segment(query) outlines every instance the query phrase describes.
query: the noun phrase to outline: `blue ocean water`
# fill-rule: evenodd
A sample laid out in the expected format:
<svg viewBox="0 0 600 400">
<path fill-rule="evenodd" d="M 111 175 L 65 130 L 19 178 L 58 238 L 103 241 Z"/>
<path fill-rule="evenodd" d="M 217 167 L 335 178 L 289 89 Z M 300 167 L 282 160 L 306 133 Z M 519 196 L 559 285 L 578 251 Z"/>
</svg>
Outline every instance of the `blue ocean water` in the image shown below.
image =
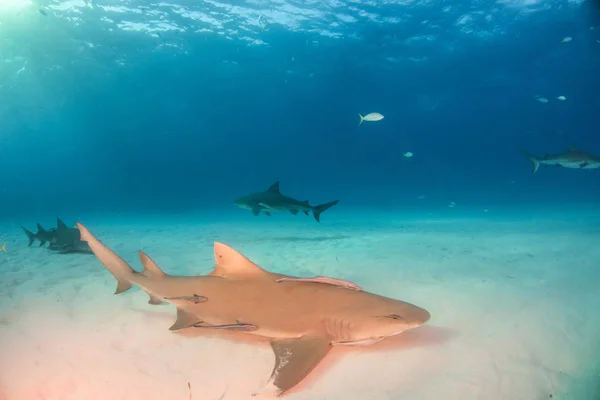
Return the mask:
<svg viewBox="0 0 600 400">
<path fill-rule="evenodd" d="M 62 1 L 0 0 L 0 222 L 0 243 L 9 243 L 1 278 L 14 283 L 27 259 L 36 272 L 47 254 L 30 252 L 20 224 L 34 231 L 36 221 L 51 229 L 58 215 L 70 226 L 81 220 L 101 234 L 130 261 L 135 263 L 135 247 L 144 246 L 189 275 L 177 261 L 210 263 L 212 240 L 233 241 L 254 257 L 262 257 L 275 265 L 281 260 L 307 275 L 334 272 L 368 284 L 409 281 L 423 283 L 422 292 L 433 293 L 439 278 L 479 282 L 490 264 L 502 271 L 498 276 L 520 282 L 515 291 L 548 295 L 547 303 L 569 298 L 561 304 L 574 310 L 579 297 L 569 297 L 566 288 L 584 287 L 579 295 L 592 297 L 596 254 L 585 240 L 599 233 L 600 172 L 593 158 L 578 161 L 580 168 L 542 166 L 535 172 L 524 151 L 539 157 L 578 149 L 600 157 L 598 114 L 600 110 L 600 7 L 590 0 L 520 0 L 437 2 L 402 0 L 363 1 L 227 0 L 163 2 L 74 0 Z M 323 213 L 319 224 L 310 216 L 273 212 L 270 217 L 236 207 L 235 198 L 264 190 L 279 180 L 282 193 L 315 206 L 338 199 L 340 203 Z M 545 239 L 580 245 L 576 266 L 590 276 L 567 274 L 568 258 L 551 254 Z M 443 326 L 445 302 L 425 301 L 417 286 L 405 293 L 429 308 Z M 498 248 L 521 257 L 510 272 L 494 253 Z M 597 370 L 595 365 L 585 378 L 573 373 L 573 387 L 582 384 L 587 394 Z M 468 270 L 450 267 L 458 253 L 474 255 Z M 431 242 L 446 252 L 439 256 L 421 241 L 426 234 L 442 235 Z M 415 265 L 426 259 L 423 270 L 396 269 L 404 256 Z M 386 281 L 359 268 L 369 263 L 385 270 Z M 384 115 L 381 121 L 360 123 L 360 116 L 374 111 Z M 114 282 L 99 265 L 87 265 L 91 274 Z M 74 272 L 84 264 L 78 255 L 65 259 Z M 169 225 L 177 239 L 163 247 L 160 237 L 169 238 Z M 539 282 L 523 277 L 531 271 L 545 277 Z M 519 248 L 520 234 L 536 244 Z M 379 288 L 388 296 L 398 292 L 391 285 Z M 453 238 L 460 244 L 446 249 L 442 243 Z M 594 318 L 582 336 L 592 338 Z M 494 287 L 501 294 L 510 285 L 505 282 Z M 484 245 L 473 239 L 483 236 L 490 241 Z M 29 287 L 14 289 L 22 298 Z M 194 237 L 196 226 L 206 229 Z M 49 269 L 64 265 L 54 260 Z M 548 260 L 557 262 L 545 271 Z"/>
<path fill-rule="evenodd" d="M 4 217 L 108 211 L 112 212 L 214 210 L 239 213 L 230 203 L 238 194 L 265 189 L 278 179 L 288 195 L 317 202 L 340 199 L 339 208 L 362 207 L 405 209 L 440 208 L 454 202 L 461 207 L 536 207 L 542 204 L 596 204 L 600 195 L 598 171 L 550 168 L 531 175 L 531 164 L 521 153 L 522 148 L 538 155 L 567 151 L 569 144 L 600 155 L 596 117 L 600 106 L 600 19 L 590 3 L 557 1 L 469 3 L 371 2 L 213 2 L 172 4 L 129 2 L 51 2 L 42 4 L 14 0 L 1 7 L 2 78 L 0 111 L 2 190 L 0 209 Z M 359 126 L 358 113 L 382 112 L 384 120 Z M 415 153 L 410 160 L 401 155 L 408 151 Z"/>
</svg>

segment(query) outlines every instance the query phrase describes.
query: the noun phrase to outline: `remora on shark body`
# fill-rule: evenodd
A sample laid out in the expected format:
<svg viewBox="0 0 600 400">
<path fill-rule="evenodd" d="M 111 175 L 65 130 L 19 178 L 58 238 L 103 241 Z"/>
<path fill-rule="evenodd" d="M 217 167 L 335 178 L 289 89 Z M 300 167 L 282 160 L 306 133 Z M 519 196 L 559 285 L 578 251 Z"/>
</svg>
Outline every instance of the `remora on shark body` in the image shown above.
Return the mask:
<svg viewBox="0 0 600 400">
<path fill-rule="evenodd" d="M 342 345 L 351 346 L 368 345 L 423 325 L 431 318 L 429 312 L 413 304 L 363 291 L 358 285 L 342 280 L 326 277 L 300 278 L 268 272 L 225 244 L 214 242 L 215 269 L 207 276 L 172 276 L 163 272 L 153 260 L 140 250 L 140 258 L 144 268 L 142 272 L 138 272 L 96 238 L 82 225 L 78 223 L 82 240 L 87 241 L 95 255 L 117 280 L 117 293 L 125 292 L 134 285 L 140 286 L 150 297 L 151 305 L 167 301 L 177 307 L 177 318 L 170 330 L 205 328 L 238 331 L 270 339 L 276 361 L 269 380 L 260 394 L 279 396 L 298 384 L 326 357 L 332 347 Z"/>
<path fill-rule="evenodd" d="M 235 200 L 234 204 L 241 208 L 252 210 L 253 215 L 257 216 L 262 212 L 269 216 L 271 212 L 289 212 L 295 215 L 300 211 L 307 215 L 312 212 L 316 221 L 320 223 L 320 216 L 322 212 L 338 204 L 339 200 L 315 206 L 311 206 L 308 200 L 304 201 L 300 201 L 288 196 L 283 195 L 280 191 L 279 186 L 279 180 L 273 184 L 265 191 L 256 193 L 252 193 L 241 197 Z"/>
</svg>

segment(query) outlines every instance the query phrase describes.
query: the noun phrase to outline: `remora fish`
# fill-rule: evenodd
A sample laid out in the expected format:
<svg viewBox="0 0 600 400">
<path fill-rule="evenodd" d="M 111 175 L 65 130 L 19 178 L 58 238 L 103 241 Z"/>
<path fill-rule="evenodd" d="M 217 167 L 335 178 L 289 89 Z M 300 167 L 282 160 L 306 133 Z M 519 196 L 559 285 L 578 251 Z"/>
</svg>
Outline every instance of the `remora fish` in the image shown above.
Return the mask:
<svg viewBox="0 0 600 400">
<path fill-rule="evenodd" d="M 300 201 L 282 194 L 279 188 L 279 180 L 269 187 L 265 192 L 253 193 L 246 195 L 234 200 L 234 204 L 241 208 L 252 210 L 253 215 L 257 216 L 262 212 L 269 216 L 271 212 L 282 211 L 289 212 L 295 215 L 300 211 L 307 215 L 312 212 L 315 220 L 320 223 L 320 214 L 326 210 L 338 204 L 339 200 L 334 201 L 320 205 L 315 206 L 311 206 L 308 201 Z"/>
<path fill-rule="evenodd" d="M 523 150 L 524 155 L 532 162 L 532 173 L 536 173 L 540 165 L 560 166 L 561 167 L 576 169 L 593 169 L 600 168 L 600 158 L 596 157 L 596 156 L 578 149 L 574 146 L 570 146 L 569 151 L 553 155 L 545 155 L 541 158 L 535 156 Z"/>
<path fill-rule="evenodd" d="M 138 252 L 145 270 L 138 272 L 98 240 L 81 224 L 77 223 L 82 239 L 88 242 L 95 255 L 117 280 L 117 293 L 123 293 L 136 284 L 150 295 L 150 301 L 193 295 L 206 297 L 207 301 L 198 304 L 185 300 L 169 300 L 177 309 L 177 319 L 170 329 L 175 330 L 193 327 L 229 329 L 270 339 L 276 360 L 270 379 L 260 394 L 280 396 L 303 380 L 327 355 L 333 345 L 368 345 L 422 325 L 430 319 L 429 312 L 412 304 L 360 290 L 346 289 L 347 283 L 343 280 L 340 287 L 334 278 L 298 278 L 268 272 L 225 244 L 214 242 L 215 268 L 208 276 L 172 276 L 165 273 L 143 252 Z M 288 278 L 278 283 L 281 278 Z"/>
</svg>

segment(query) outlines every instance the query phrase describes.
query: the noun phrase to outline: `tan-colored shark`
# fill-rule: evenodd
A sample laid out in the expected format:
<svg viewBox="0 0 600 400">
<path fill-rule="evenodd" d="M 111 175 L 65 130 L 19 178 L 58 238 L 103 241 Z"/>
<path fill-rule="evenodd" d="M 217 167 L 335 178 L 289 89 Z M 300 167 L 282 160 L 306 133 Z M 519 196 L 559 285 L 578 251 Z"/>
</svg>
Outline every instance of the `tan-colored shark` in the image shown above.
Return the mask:
<svg viewBox="0 0 600 400">
<path fill-rule="evenodd" d="M 82 241 L 87 241 L 95 255 L 118 281 L 116 293 L 122 293 L 136 284 L 149 294 L 151 305 L 167 301 L 177 307 L 177 319 L 170 329 L 175 330 L 191 327 L 234 330 L 269 338 L 276 358 L 276 362 L 269 381 L 260 394 L 279 396 L 298 384 L 320 363 L 334 345 L 368 345 L 422 325 L 430 319 L 429 312 L 412 304 L 366 292 L 351 282 L 325 277 L 301 278 L 271 273 L 263 269 L 238 252 L 222 243 L 214 242 L 215 270 L 207 276 L 182 277 L 165 274 L 144 252 L 138 252 L 144 269 L 139 273 L 98 240 L 82 225 L 78 223 Z"/>
</svg>

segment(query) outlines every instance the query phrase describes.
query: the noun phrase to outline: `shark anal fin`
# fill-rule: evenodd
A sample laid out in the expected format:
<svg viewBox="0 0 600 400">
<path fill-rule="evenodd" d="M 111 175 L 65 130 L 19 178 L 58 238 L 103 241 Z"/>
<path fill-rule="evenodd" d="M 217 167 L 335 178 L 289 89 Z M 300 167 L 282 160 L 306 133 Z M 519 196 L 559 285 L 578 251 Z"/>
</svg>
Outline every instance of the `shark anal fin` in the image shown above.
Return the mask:
<svg viewBox="0 0 600 400">
<path fill-rule="evenodd" d="M 263 212 L 266 214 L 264 215 L 271 216 L 271 213 L 268 211 Z"/>
<path fill-rule="evenodd" d="M 281 278 L 276 280 L 276 284 L 277 283 L 288 281 L 297 282 L 307 282 L 322 283 L 337 286 L 344 288 L 359 291 L 363 289 L 356 284 L 352 282 L 340 279 L 333 278 L 322 276 L 318 276 L 311 278 L 301 278 L 287 277 Z"/>
<path fill-rule="evenodd" d="M 47 242 L 45 241 L 41 241 L 39 245 L 39 247 L 41 247 Z"/>
<path fill-rule="evenodd" d="M 155 305 L 159 305 L 165 303 L 165 301 L 159 297 L 150 292 L 146 290 L 144 290 L 148 295 L 149 297 L 148 304 Z"/>
<path fill-rule="evenodd" d="M 258 328 L 257 326 L 250 324 L 237 323 L 233 324 L 213 325 L 207 324 L 203 322 L 198 322 L 200 323 L 193 324 L 192 327 L 199 328 L 221 329 L 226 330 L 246 332 L 256 331 Z"/>
<path fill-rule="evenodd" d="M 168 330 L 174 331 L 182 329 L 191 327 L 196 324 L 202 323 L 201 319 L 197 316 L 188 312 L 183 310 L 184 309 L 177 308 L 177 318 L 175 322 Z"/>
<path fill-rule="evenodd" d="M 309 211 L 304 210 L 303 212 L 307 217 L 309 215 Z"/>
<path fill-rule="evenodd" d="M 142 274 L 150 278 L 164 278 L 166 275 L 160 268 L 147 254 L 140 250 L 139 255 L 141 262 L 144 268 Z"/>
<path fill-rule="evenodd" d="M 298 210 L 294 209 L 295 210 L 290 210 L 290 212 L 291 214 L 296 215 L 298 214 Z"/>
<path fill-rule="evenodd" d="M 319 364 L 328 353 L 331 348 L 330 342 L 327 338 L 318 336 L 303 336 L 299 338 L 278 340 L 274 340 L 271 344 L 276 358 L 275 365 L 270 378 L 266 386 L 259 392 L 254 395 L 272 395 L 279 396 L 298 384 Z"/>
</svg>

